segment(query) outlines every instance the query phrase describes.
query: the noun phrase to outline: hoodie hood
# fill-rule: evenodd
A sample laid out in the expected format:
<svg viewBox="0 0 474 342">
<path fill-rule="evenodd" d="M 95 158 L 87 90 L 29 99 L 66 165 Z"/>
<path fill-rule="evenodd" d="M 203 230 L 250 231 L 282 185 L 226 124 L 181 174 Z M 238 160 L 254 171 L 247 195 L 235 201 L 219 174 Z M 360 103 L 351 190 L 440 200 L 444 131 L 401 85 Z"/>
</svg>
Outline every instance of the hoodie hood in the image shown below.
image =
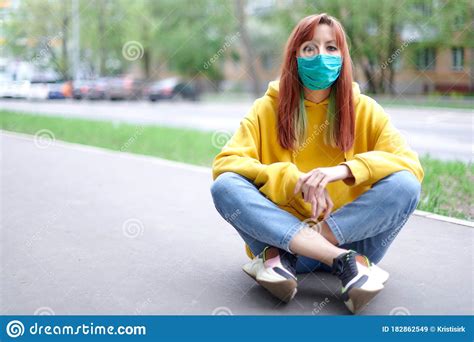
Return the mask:
<svg viewBox="0 0 474 342">
<path fill-rule="evenodd" d="M 275 80 L 270 82 L 267 90 L 264 96 L 268 96 L 272 98 L 272 100 L 277 100 L 279 91 L 279 80 Z M 353 96 L 355 106 L 359 102 L 361 93 L 360 92 L 360 88 L 357 82 L 352 82 Z M 327 104 L 329 101 L 329 97 L 322 101 L 323 102 L 316 103 L 306 100 L 304 101 L 306 106 L 317 106 L 323 104 Z"/>
</svg>

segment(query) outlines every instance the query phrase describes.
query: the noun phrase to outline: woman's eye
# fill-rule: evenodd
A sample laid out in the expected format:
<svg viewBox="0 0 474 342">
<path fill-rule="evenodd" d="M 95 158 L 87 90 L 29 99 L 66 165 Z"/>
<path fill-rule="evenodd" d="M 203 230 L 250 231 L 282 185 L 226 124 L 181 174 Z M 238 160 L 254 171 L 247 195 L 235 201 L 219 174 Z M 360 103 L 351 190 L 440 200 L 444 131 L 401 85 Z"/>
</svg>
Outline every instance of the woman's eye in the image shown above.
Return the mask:
<svg viewBox="0 0 474 342">
<path fill-rule="evenodd" d="M 328 50 L 332 51 L 336 51 L 338 49 L 336 47 L 332 46 L 328 46 Z"/>
</svg>

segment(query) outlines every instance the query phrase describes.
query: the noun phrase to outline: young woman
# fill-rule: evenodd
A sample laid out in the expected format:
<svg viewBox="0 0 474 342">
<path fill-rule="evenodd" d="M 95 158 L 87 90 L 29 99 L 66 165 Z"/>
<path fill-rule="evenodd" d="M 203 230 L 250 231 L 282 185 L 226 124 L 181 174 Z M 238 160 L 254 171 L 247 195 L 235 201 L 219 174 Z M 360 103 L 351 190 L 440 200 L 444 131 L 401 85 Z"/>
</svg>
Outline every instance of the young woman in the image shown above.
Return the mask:
<svg viewBox="0 0 474 342">
<path fill-rule="evenodd" d="M 353 82 L 351 60 L 343 27 L 336 19 L 325 14 L 307 16 L 297 24 L 287 42 L 279 81 L 270 82 L 268 90 L 262 98 L 257 99 L 233 136 L 214 160 L 212 194 L 216 209 L 237 231 L 245 242 L 247 253 L 252 260 L 243 266 L 243 270 L 279 299 L 288 303 L 297 292 L 297 274 L 319 270 L 331 272 L 342 282 L 341 298 L 351 312 L 357 312 L 383 289 L 383 284 L 388 278 L 388 273 L 377 266 L 398 233 L 417 206 L 424 174 L 417 155 L 405 142 L 381 106 L 368 96 L 361 94 L 357 83 Z"/>
</svg>

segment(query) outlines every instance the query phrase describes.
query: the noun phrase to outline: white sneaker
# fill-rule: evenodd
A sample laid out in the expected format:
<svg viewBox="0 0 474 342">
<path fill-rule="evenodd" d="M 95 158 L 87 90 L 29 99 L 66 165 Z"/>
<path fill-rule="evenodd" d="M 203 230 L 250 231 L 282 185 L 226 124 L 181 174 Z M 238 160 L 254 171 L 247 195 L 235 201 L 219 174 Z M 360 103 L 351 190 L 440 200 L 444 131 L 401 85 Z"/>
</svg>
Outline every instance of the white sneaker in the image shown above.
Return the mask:
<svg viewBox="0 0 474 342">
<path fill-rule="evenodd" d="M 354 251 L 351 250 L 333 259 L 332 273 L 338 276 L 342 284 L 341 296 L 346 306 L 352 313 L 356 313 L 368 304 L 384 287 L 382 282 L 380 282 L 378 276 L 382 278 L 383 274 L 380 268 L 370 269 L 370 262 L 368 258 Z"/>
<path fill-rule="evenodd" d="M 375 264 L 372 264 L 372 262 L 369 268 L 372 274 L 377 281 L 383 284 L 385 284 L 389 278 L 389 273 L 381 268 Z"/>
<path fill-rule="evenodd" d="M 255 280 L 276 297 L 282 301 L 287 302 L 291 301 L 294 297 L 297 291 L 297 283 L 295 267 L 296 263 L 296 256 L 280 249 L 273 247 L 267 246 L 260 254 L 242 267 L 243 271 Z"/>
</svg>

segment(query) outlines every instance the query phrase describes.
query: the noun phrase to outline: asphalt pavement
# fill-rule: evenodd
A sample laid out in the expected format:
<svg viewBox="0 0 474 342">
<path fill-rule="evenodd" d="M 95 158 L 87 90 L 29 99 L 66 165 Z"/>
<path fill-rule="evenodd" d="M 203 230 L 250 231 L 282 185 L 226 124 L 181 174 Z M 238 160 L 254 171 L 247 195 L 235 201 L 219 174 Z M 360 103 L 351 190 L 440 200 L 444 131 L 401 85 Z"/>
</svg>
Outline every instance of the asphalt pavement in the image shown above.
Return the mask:
<svg viewBox="0 0 474 342">
<path fill-rule="evenodd" d="M 1 158 L 0 313 L 5 315 L 34 314 L 70 315 L 75 314 L 171 314 L 344 315 L 349 314 L 338 295 L 339 283 L 331 274 L 317 272 L 299 276 L 299 292 L 290 304 L 281 304 L 240 270 L 247 260 L 241 239 L 231 226 L 215 212 L 209 189 L 212 181 L 209 169 L 152 158 L 56 141 L 46 144 L 25 135 L 3 132 L 0 136 Z M 373 300 L 361 315 L 413 314 L 457 315 L 473 313 L 473 227 L 416 215 L 412 215 L 380 264 L 391 276 L 383 292 Z"/>
</svg>

